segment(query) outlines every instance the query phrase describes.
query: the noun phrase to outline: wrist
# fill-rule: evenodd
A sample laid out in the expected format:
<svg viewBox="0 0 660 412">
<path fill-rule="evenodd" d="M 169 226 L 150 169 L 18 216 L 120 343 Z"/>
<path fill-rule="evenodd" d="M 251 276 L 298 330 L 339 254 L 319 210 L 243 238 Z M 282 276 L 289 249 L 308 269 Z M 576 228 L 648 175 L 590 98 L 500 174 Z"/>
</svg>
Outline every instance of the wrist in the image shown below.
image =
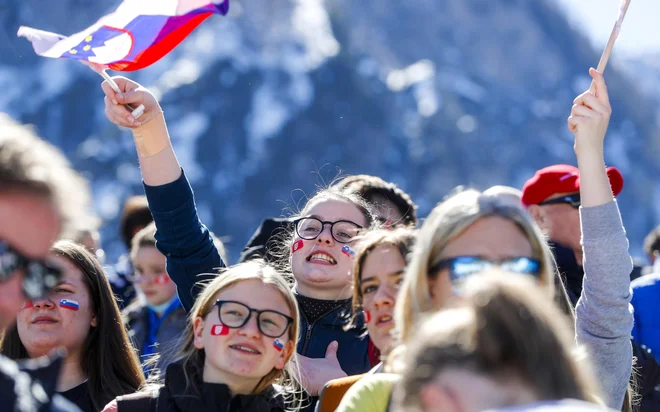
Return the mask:
<svg viewBox="0 0 660 412">
<path fill-rule="evenodd" d="M 132 129 L 132 131 L 136 148 L 140 157 L 147 157 L 155 155 L 159 153 L 170 145 L 169 135 L 163 113 L 161 111 L 153 118 L 136 128 Z"/>
</svg>

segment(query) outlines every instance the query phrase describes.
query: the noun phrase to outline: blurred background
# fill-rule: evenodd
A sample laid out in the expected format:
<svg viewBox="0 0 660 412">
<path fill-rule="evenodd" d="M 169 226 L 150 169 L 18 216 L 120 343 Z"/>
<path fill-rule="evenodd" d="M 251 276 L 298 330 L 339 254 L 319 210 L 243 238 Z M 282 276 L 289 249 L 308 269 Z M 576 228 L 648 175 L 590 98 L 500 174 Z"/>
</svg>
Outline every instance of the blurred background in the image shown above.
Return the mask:
<svg viewBox="0 0 660 412">
<path fill-rule="evenodd" d="M 193 185 L 202 221 L 225 240 L 232 263 L 263 218 L 285 215 L 305 197 L 340 174 L 368 173 L 395 182 L 414 197 L 422 217 L 456 185 L 467 185 L 482 189 L 499 183 L 519 187 L 539 168 L 556 163 L 575 164 L 572 135 L 567 131 L 566 120 L 574 97 L 589 87 L 588 68 L 596 66 L 617 15 L 619 0 L 486 0 L 385 2 L 381 0 L 232 0 L 228 17 L 212 16 L 173 52 L 151 67 L 126 76 L 152 89 L 162 102 L 177 155 Z M 131 134 L 109 123 L 105 117 L 99 75 L 72 61 L 36 57 L 28 41 L 16 37 L 17 26 L 24 25 L 68 35 L 80 31 L 117 7 L 119 0 L 1 0 L 0 5 L 0 111 L 36 127 L 40 135 L 60 147 L 92 183 L 96 211 L 103 220 L 102 243 L 111 264 L 124 250 L 119 238 L 117 217 L 126 197 L 143 192 Z M 641 257 L 643 236 L 660 222 L 660 29 L 660 1 L 633 0 L 606 74 L 614 111 L 606 143 L 606 162 L 621 169 L 626 184 L 619 200 L 634 255 Z"/>
</svg>

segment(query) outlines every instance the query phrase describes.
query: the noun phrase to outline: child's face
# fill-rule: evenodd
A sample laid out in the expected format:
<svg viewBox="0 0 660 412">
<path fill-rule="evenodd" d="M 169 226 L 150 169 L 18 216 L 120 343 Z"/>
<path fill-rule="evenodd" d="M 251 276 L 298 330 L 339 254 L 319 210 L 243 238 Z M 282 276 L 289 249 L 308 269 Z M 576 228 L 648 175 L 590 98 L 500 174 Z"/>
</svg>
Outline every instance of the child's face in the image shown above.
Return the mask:
<svg viewBox="0 0 660 412">
<path fill-rule="evenodd" d="M 170 301 L 176 293 L 176 285 L 169 277 L 166 271 L 166 257 L 159 252 L 155 247 L 147 246 L 139 247 L 134 259 L 135 279 L 136 286 L 145 296 L 149 304 L 154 305 L 159 305 Z"/>
</svg>

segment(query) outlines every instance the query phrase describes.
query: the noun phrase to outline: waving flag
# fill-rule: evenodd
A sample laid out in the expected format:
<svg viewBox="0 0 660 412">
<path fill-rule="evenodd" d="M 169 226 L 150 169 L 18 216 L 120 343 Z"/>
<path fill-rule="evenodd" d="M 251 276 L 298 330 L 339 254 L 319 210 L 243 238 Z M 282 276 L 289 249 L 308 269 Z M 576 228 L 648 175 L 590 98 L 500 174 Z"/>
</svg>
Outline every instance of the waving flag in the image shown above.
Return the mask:
<svg viewBox="0 0 660 412">
<path fill-rule="evenodd" d="M 53 58 L 67 58 L 76 60 L 89 65 L 98 70 L 109 68 L 116 71 L 134 71 L 151 65 L 167 54 L 207 18 L 213 14 L 227 15 L 230 0 L 124 0 L 116 11 L 103 17 L 92 26 L 85 30 L 68 37 L 23 26 L 19 28 L 18 36 L 27 38 L 38 55 Z"/>
</svg>

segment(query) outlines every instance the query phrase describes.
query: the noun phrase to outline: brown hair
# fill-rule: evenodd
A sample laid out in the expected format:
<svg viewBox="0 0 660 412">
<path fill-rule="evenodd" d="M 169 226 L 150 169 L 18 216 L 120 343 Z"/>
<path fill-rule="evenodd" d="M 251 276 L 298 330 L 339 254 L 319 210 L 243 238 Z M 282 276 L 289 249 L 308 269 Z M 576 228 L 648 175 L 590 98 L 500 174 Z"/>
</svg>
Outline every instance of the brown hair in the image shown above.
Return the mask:
<svg viewBox="0 0 660 412">
<path fill-rule="evenodd" d="M 124 204 L 123 210 L 120 217 L 120 231 L 121 237 L 128 250 L 130 250 L 132 245 L 132 239 L 138 229 L 140 230 L 153 222 L 153 218 L 149 208 L 146 196 L 142 195 L 143 196 L 134 196 L 127 199 Z"/>
<path fill-rule="evenodd" d="M 599 394 L 588 363 L 581 359 L 579 365 L 572 350 L 574 340 L 571 325 L 544 290 L 533 280 L 523 275 L 512 273 L 484 273 L 469 277 L 459 287 L 459 297 L 453 306 L 431 315 L 423 321 L 406 347 L 401 367 L 403 379 L 395 394 L 396 402 L 406 411 L 421 411 L 420 390 L 448 368 L 465 369 L 496 380 L 511 380 L 518 381 L 531 388 L 540 401 L 547 400 L 573 399 L 595 401 Z"/>
<path fill-rule="evenodd" d="M 135 261 L 136 255 L 138 251 L 141 247 L 156 247 L 156 242 L 155 235 L 156 227 L 154 222 L 152 222 L 136 233 L 131 242 L 130 255 L 130 259 L 133 265 L 135 265 Z"/>
<path fill-rule="evenodd" d="M 129 340 L 118 308 L 106 277 L 96 257 L 83 246 L 69 241 L 59 241 L 52 247 L 51 252 L 67 259 L 79 268 L 83 274 L 83 282 L 88 290 L 92 301 L 92 309 L 97 319 L 97 326 L 91 327 L 83 346 L 81 366 L 88 379 L 88 390 L 95 409 L 100 410 L 108 403 L 119 396 L 136 392 L 144 381 L 143 373 L 132 345 Z M 17 329 L 14 327 L 4 334 L 0 343 L 0 353 L 14 360 L 30 358 L 20 339 Z"/>
<path fill-rule="evenodd" d="M 286 360 L 287 366 L 282 370 L 274 368 L 260 380 L 253 393 L 262 393 L 274 384 L 279 384 L 287 394 L 299 393 L 297 382 L 299 373 L 294 367 L 294 362 L 290 362 L 295 358 L 299 332 L 299 312 L 295 298 L 284 276 L 273 267 L 261 260 L 255 259 L 226 268 L 206 285 L 195 301 L 194 305 L 190 312 L 188 321 L 182 336 L 182 343 L 179 357 L 183 359 L 183 367 L 188 388 L 192 389 L 193 393 L 200 394 L 205 357 L 205 351 L 198 349 L 194 346 L 194 321 L 198 318 L 206 318 L 215 305 L 215 296 L 224 289 L 242 281 L 257 279 L 272 287 L 284 297 L 288 305 L 293 321 L 288 330 L 288 337 L 294 344 L 294 348 Z"/>
<path fill-rule="evenodd" d="M 37 136 L 31 127 L 21 125 L 6 115 L 0 112 L 0 191 L 16 191 L 33 194 L 42 197 L 53 204 L 61 220 L 61 237 L 74 238 L 78 228 L 96 225 L 97 220 L 90 212 L 90 196 L 87 181 L 73 170 L 69 162 L 58 149 Z"/>
<path fill-rule="evenodd" d="M 408 194 L 401 189 L 395 184 L 384 180 L 377 176 L 367 175 L 354 175 L 348 176 L 337 183 L 335 187 L 340 190 L 349 193 L 356 193 L 366 200 L 370 205 L 374 205 L 382 199 L 389 201 L 395 206 L 402 217 L 401 222 L 395 222 L 395 225 L 416 226 L 417 222 L 417 218 L 416 213 L 417 207 Z"/>
<path fill-rule="evenodd" d="M 359 246 L 355 258 L 352 276 L 353 286 L 352 311 L 352 317 L 351 322 L 346 328 L 357 327 L 357 318 L 362 312 L 363 295 L 361 287 L 362 281 L 362 272 L 364 264 L 368 255 L 378 247 L 390 246 L 398 249 L 404 261 L 407 261 L 408 256 L 413 244 L 416 234 L 414 229 L 403 227 L 392 230 L 382 229 L 372 231 L 359 238 Z"/>
</svg>

